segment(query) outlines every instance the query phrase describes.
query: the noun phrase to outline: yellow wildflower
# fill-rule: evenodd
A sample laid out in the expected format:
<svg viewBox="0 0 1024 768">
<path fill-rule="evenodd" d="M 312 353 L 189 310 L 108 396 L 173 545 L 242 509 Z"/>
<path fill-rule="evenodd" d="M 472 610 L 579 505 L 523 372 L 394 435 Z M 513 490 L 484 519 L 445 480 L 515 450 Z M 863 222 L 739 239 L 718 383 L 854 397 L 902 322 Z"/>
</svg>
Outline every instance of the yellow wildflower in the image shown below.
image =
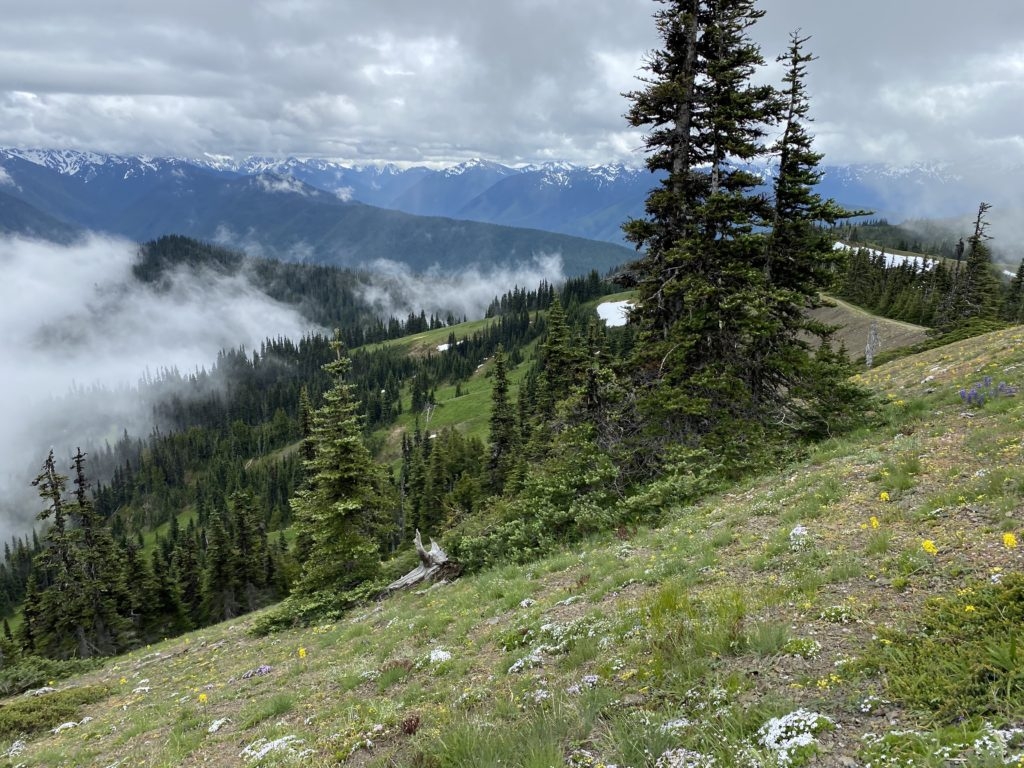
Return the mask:
<svg viewBox="0 0 1024 768">
<path fill-rule="evenodd" d="M 883 502 L 890 502 L 890 496 L 887 491 L 882 491 L 879 495 L 879 499 Z"/>
<path fill-rule="evenodd" d="M 306 648 L 304 647 L 299 647 L 298 650 L 298 658 L 301 659 L 305 659 L 306 657 Z"/>
<path fill-rule="evenodd" d="M 927 554 L 932 555 L 936 555 L 938 551 L 937 547 L 933 540 L 927 539 L 922 541 L 921 547 Z"/>
<path fill-rule="evenodd" d="M 964 611 L 969 613 L 977 611 L 974 605 L 965 605 Z"/>
<path fill-rule="evenodd" d="M 870 520 L 870 524 L 872 529 L 878 529 L 880 526 L 880 522 L 876 516 L 871 516 Z"/>
<path fill-rule="evenodd" d="M 1003 534 L 1002 540 L 1005 547 L 1009 549 L 1017 548 L 1017 539 L 1014 533 L 1008 532 Z"/>
<path fill-rule="evenodd" d="M 208 697 L 206 693 L 200 693 L 198 699 L 198 700 L 201 705 L 206 705 L 208 701 Z"/>
</svg>

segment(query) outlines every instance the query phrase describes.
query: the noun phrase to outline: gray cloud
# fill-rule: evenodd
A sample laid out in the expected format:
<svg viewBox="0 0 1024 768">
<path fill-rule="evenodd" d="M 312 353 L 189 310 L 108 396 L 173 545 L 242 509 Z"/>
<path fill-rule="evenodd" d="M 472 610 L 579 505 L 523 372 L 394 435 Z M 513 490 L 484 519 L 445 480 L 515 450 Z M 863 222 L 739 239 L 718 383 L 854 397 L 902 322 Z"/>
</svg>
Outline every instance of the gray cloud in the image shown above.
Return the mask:
<svg viewBox="0 0 1024 768">
<path fill-rule="evenodd" d="M 534 257 L 530 262 L 523 262 L 512 268 L 499 267 L 483 270 L 477 265 L 469 265 L 451 275 L 436 268 L 415 275 L 406 264 L 379 259 L 368 266 L 374 275 L 374 284 L 364 286 L 361 297 L 373 306 L 382 318 L 392 316 L 403 318 L 409 314 L 423 312 L 443 318 L 451 311 L 456 317 L 481 318 L 492 300 L 516 287 L 534 291 L 542 280 L 554 285 L 565 281 L 561 254 L 553 253 Z"/>
<path fill-rule="evenodd" d="M 254 153 L 323 155 L 356 160 L 442 161 L 481 156 L 507 162 L 563 159 L 580 162 L 639 161 L 640 135 L 624 126 L 622 91 L 633 88 L 644 52 L 657 45 L 650 0 L 528 0 L 506 3 L 343 0 L 184 1 L 175 3 L 56 0 L 7 8 L 0 23 L 0 105 L 4 113 L 0 144 L 185 155 Z M 834 161 L 1024 161 L 1024 141 L 1014 109 L 1024 95 L 1024 6 L 1015 0 L 992 0 L 983 7 L 909 0 L 840 4 L 809 0 L 764 0 L 765 18 L 752 29 L 769 60 L 784 48 L 789 31 L 801 27 L 819 57 L 809 77 L 820 148 Z"/>
<path fill-rule="evenodd" d="M 135 435 L 147 435 L 152 403 L 142 401 L 136 388 L 141 378 L 174 368 L 185 374 L 213 364 L 219 350 L 243 345 L 251 349 L 269 336 L 300 337 L 310 326 L 292 309 L 270 300 L 241 277 L 174 274 L 165 290 L 158 291 L 133 283 L 130 271 L 137 245 L 96 237 L 69 247 L 17 238 L 0 238 L 0 328 L 0 356 L 5 362 L 0 384 L 0 539 L 4 539 L 30 519 L 37 508 L 28 483 L 52 445 L 60 456 L 91 441 L 116 440 L 125 428 Z"/>
</svg>

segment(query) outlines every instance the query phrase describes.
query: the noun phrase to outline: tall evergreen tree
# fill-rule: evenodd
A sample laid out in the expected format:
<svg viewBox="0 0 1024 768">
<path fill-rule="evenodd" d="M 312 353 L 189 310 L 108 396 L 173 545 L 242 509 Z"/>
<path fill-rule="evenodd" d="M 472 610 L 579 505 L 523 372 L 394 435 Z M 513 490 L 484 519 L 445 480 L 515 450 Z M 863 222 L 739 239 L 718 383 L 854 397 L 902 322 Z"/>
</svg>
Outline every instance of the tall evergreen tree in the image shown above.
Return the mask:
<svg viewBox="0 0 1024 768">
<path fill-rule="evenodd" d="M 765 125 L 777 122 L 780 104 L 773 87 L 752 84 L 752 75 L 765 61 L 746 31 L 762 14 L 751 0 L 666 0 L 654 16 L 664 47 L 650 55 L 646 88 L 626 95 L 633 101 L 627 117 L 632 126 L 647 126 L 648 169 L 667 173 L 660 187 L 651 192 L 646 203 L 647 218 L 631 220 L 625 226 L 626 237 L 647 252 L 633 265 L 639 280 L 636 319 L 641 327 L 634 361 L 642 385 L 648 388 L 647 406 L 651 418 L 670 441 L 699 442 L 716 429 L 735 433 L 726 423 L 735 419 L 754 420 L 765 394 L 761 381 L 751 379 L 747 364 L 752 344 L 765 330 L 764 236 L 757 229 L 770 224 L 772 211 L 767 199 L 755 191 L 761 180 L 746 164 L 765 155 Z"/>
<path fill-rule="evenodd" d="M 663 0 L 654 17 L 664 46 L 649 57 L 645 89 L 627 94 L 633 103 L 626 117 L 633 126 L 647 126 L 648 168 L 667 174 L 646 201 L 647 217 L 626 222 L 626 237 L 646 251 L 634 265 L 639 294 L 634 317 L 640 327 L 633 358 L 646 413 L 659 441 L 716 447 L 728 464 L 756 459 L 756 449 L 776 432 L 803 376 L 821 376 L 823 367 L 807 365 L 808 350 L 799 335 L 810 328 L 802 313 L 815 300 L 832 254 L 817 226 L 846 213 L 813 193 L 820 156 L 813 152 L 804 125 L 807 109 L 802 73 L 808 60 L 795 36 L 787 61 L 786 92 L 754 83 L 754 74 L 765 62 L 747 31 L 763 14 L 751 0 Z M 782 158 L 773 201 L 758 190 L 761 180 L 749 165 L 770 156 L 764 141 L 766 126 L 783 124 L 777 150 Z"/>
<path fill-rule="evenodd" d="M 314 449 L 314 458 L 305 462 L 310 484 L 296 493 L 291 502 L 297 525 L 310 542 L 309 554 L 302 566 L 302 574 L 296 588 L 299 593 L 343 592 L 375 577 L 379 573 L 380 557 L 378 538 L 380 522 L 381 478 L 362 439 L 362 430 L 352 387 L 345 379 L 351 364 L 338 338 L 332 344 L 336 357 L 323 367 L 335 383 L 324 395 L 324 405 L 314 413 L 311 436 Z"/>
<path fill-rule="evenodd" d="M 88 492 L 89 486 L 84 470 L 85 455 L 79 447 L 73 459 L 75 503 L 72 508 L 72 515 L 77 525 L 76 538 L 80 543 L 80 588 L 82 592 L 82 625 L 79 638 L 79 655 L 110 655 L 123 650 L 132 643 L 131 621 L 121 612 L 129 599 L 122 560 L 108 528 L 97 512 Z"/>
<path fill-rule="evenodd" d="M 1024 259 L 1022 259 L 1015 275 L 1011 281 L 1004 299 L 1001 310 L 1001 315 L 1003 319 L 1015 324 L 1024 323 Z"/>
<path fill-rule="evenodd" d="M 515 419 L 515 413 L 509 397 L 509 385 L 504 346 L 499 346 L 495 354 L 492 372 L 493 383 L 492 390 L 492 406 L 490 420 L 490 455 L 488 465 L 491 489 L 496 493 L 500 493 L 503 489 L 514 460 L 514 454 L 518 441 Z"/>
</svg>

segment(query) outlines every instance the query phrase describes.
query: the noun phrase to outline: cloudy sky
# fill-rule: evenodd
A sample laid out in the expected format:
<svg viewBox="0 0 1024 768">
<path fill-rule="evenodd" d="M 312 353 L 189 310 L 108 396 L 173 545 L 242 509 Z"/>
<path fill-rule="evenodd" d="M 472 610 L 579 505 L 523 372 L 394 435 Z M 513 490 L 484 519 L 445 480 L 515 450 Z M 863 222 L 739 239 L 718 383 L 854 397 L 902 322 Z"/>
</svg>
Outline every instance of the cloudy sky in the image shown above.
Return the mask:
<svg viewBox="0 0 1024 768">
<path fill-rule="evenodd" d="M 352 160 L 447 161 L 483 157 L 508 163 L 560 160 L 588 163 L 641 160 L 639 135 L 625 128 L 623 91 L 633 88 L 644 53 L 658 44 L 650 14 L 658 6 L 650 0 L 190 0 L 39 0 L 7 4 L 0 20 L 0 145 L 179 155 L 222 154 L 320 155 Z M 1024 2 L 1013 0 L 958 3 L 929 0 L 761 0 L 767 15 L 752 31 L 770 62 L 784 47 L 789 32 L 798 27 L 812 36 L 810 47 L 819 57 L 809 79 L 819 147 L 832 163 L 930 161 L 1024 163 Z"/>
</svg>

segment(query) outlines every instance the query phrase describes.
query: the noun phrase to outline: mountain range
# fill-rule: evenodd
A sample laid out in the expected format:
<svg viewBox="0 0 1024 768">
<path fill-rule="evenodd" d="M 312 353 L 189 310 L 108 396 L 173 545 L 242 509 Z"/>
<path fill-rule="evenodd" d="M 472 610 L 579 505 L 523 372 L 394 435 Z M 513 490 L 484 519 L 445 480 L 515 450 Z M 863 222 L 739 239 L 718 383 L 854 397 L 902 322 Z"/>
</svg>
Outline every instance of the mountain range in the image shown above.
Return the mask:
<svg viewBox="0 0 1024 768">
<path fill-rule="evenodd" d="M 617 164 L 584 167 L 561 163 L 513 167 L 476 159 L 446 168 L 353 165 L 328 159 L 249 157 L 241 160 L 209 155 L 196 159 L 114 155 L 66 150 L 0 149 L 0 231 L 27 233 L 64 242 L 83 229 L 106 232 L 142 241 L 174 232 L 240 248 L 256 255 L 357 267 L 381 258 L 405 263 L 415 269 L 458 268 L 468 263 L 503 264 L 560 252 L 567 274 L 607 269 L 631 260 L 633 253 L 622 240 L 621 223 L 643 213 L 645 195 L 659 180 L 646 170 Z M 973 211 L 982 193 L 949 166 L 825 166 L 818 192 L 843 204 L 888 219 L 961 217 Z M 767 183 L 773 169 L 762 168 Z"/>
</svg>

